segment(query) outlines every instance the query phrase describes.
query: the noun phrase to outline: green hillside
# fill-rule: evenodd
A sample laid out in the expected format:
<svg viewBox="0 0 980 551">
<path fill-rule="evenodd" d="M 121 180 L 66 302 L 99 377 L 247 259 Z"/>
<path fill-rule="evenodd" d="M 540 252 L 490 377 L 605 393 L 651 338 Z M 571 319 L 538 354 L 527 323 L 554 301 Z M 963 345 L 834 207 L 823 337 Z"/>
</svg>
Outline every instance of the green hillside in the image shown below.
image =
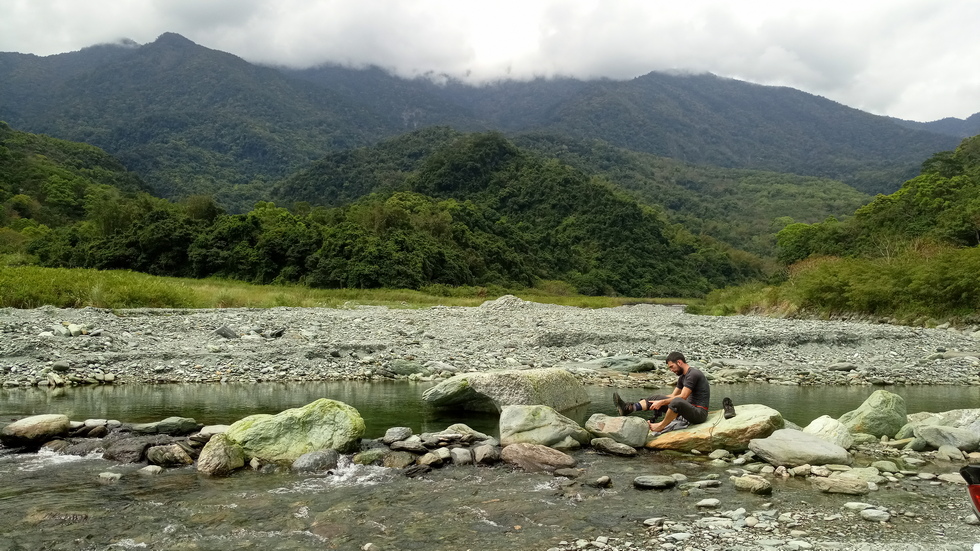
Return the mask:
<svg viewBox="0 0 980 551">
<path fill-rule="evenodd" d="M 134 194 L 147 189 L 139 177 L 125 169 L 120 162 L 96 147 L 13 130 L 7 123 L 0 122 L 0 255 L 22 252 L 23 245 L 31 238 L 53 227 L 68 225 L 84 220 L 104 198 L 124 194 Z"/>
<path fill-rule="evenodd" d="M 435 285 L 522 288 L 557 279 L 584 294 L 642 296 L 700 296 L 715 288 L 759 277 L 763 264 L 756 258 L 669 224 L 658 210 L 641 205 L 608 182 L 519 148 L 498 133 L 462 134 L 435 128 L 388 144 L 388 157 L 360 154 L 359 158 L 379 161 L 362 165 L 369 176 L 397 172 L 390 190 L 372 193 L 336 209 L 298 203 L 293 211 L 262 202 L 247 214 L 225 215 L 208 197 L 194 196 L 177 204 L 143 194 L 105 193 L 88 199 L 83 219 L 27 235 L 19 247 L 44 267 L 128 269 L 156 275 L 199 277 L 215 276 L 259 283 L 296 283 L 329 288 L 425 288 Z M 315 170 L 283 182 L 302 190 L 304 181 L 319 183 Z M 325 164 L 329 177 L 342 183 L 335 165 Z"/>
<path fill-rule="evenodd" d="M 600 177 L 627 192 L 642 203 L 659 208 L 669 221 L 683 225 L 690 233 L 709 236 L 735 248 L 770 257 L 775 255 L 775 233 L 788 223 L 821 221 L 829 216 L 844 216 L 871 198 L 838 181 L 794 175 L 699 166 L 615 147 L 597 140 L 576 140 L 552 134 L 535 133 L 515 136 L 512 142 L 545 158 L 554 158 L 587 174 Z M 333 153 L 274 185 L 271 197 L 275 202 L 286 205 L 302 202 L 315 206 L 337 207 L 350 203 L 370 193 L 409 189 L 409 179 L 432 153 L 463 135 L 446 127 L 434 127 L 398 136 L 373 146 Z"/>
<path fill-rule="evenodd" d="M 956 150 L 937 153 L 924 163 L 920 175 L 907 181 L 896 193 L 878 196 L 843 222 L 832 219 L 816 224 L 791 224 L 778 233 L 779 257 L 788 265 L 788 282 L 777 287 L 764 288 L 755 286 L 715 293 L 710 297 L 707 312 L 736 312 L 754 309 L 831 314 L 860 314 L 927 325 L 946 318 L 961 323 L 980 323 L 980 197 L 980 135 L 964 140 Z"/>
</svg>

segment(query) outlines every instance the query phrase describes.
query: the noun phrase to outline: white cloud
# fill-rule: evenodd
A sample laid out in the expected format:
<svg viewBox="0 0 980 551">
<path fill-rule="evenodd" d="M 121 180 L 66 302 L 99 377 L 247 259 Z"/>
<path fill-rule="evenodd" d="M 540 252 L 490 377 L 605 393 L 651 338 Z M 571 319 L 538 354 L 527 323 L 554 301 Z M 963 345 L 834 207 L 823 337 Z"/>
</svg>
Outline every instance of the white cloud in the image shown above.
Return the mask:
<svg viewBox="0 0 980 551">
<path fill-rule="evenodd" d="M 761 83 L 791 86 L 871 112 L 921 120 L 953 116 L 964 117 L 978 111 L 980 79 L 971 68 L 980 55 L 980 39 L 972 26 L 980 19 L 980 2 L 961 0 L 824 1 L 817 3 L 753 0 L 671 0 L 498 0 L 492 3 L 461 0 L 80 0 L 4 0 L 0 29 L 0 51 L 53 54 L 126 37 L 145 44 L 164 32 L 177 32 L 205 46 L 234 53 L 251 61 L 299 66 L 329 62 L 386 67 L 406 76 L 434 71 L 478 81 L 553 75 L 629 78 L 655 70 L 677 69 L 710 72 Z"/>
</svg>

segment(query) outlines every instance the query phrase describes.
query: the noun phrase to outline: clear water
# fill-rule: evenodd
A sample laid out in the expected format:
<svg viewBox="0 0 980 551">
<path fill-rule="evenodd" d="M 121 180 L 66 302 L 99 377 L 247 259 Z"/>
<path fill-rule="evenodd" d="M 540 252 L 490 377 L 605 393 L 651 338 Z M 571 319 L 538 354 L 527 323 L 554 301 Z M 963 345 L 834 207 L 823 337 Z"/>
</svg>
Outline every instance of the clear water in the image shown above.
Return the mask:
<svg viewBox="0 0 980 551">
<path fill-rule="evenodd" d="M 649 539 L 641 520 L 658 515 L 676 519 L 703 514 L 694 507 L 700 496 L 634 490 L 630 481 L 641 474 L 685 473 L 695 480 L 714 473 L 726 479 L 727 473 L 688 456 L 649 452 L 628 460 L 581 451 L 574 454 L 587 482 L 606 474 L 614 480 L 610 489 L 499 467 L 460 467 L 437 470 L 421 479 L 409 479 L 390 469 L 345 465 L 336 474 L 319 476 L 241 472 L 227 478 L 203 478 L 192 468 L 173 469 L 151 478 L 136 473 L 142 465 L 119 465 L 94 457 L 81 458 L 44 454 L 0 454 L 0 551 L 19 549 L 360 549 L 369 542 L 383 550 L 436 549 L 547 549 L 561 542 L 606 535 L 640 543 Z M 415 432 L 440 430 L 460 420 L 484 432 L 496 433 L 495 416 L 436 411 L 418 405 L 425 384 L 348 382 L 299 384 L 128 386 L 50 390 L 20 389 L 0 391 L 0 420 L 40 413 L 65 413 L 72 419 L 109 418 L 136 422 L 151 421 L 174 415 L 190 416 L 204 423 L 229 423 L 252 413 L 273 413 L 326 397 L 350 403 L 365 417 L 369 437 L 379 436 L 390 426 L 411 426 Z M 713 405 L 727 395 L 739 403 L 767 403 L 801 426 L 823 414 L 836 416 L 859 405 L 875 388 L 819 388 L 735 385 L 713 387 Z M 935 512 L 936 518 L 918 516 L 910 530 L 948 522 L 950 515 L 965 514 L 967 505 L 954 486 L 910 483 L 901 490 L 875 495 L 875 503 L 901 510 L 906 507 Z M 737 494 L 727 484 L 703 497 L 720 497 L 724 508 L 760 508 L 768 502 L 780 511 L 839 510 L 841 498 L 815 495 L 799 480 L 776 481 L 777 491 L 768 497 Z M 980 389 L 968 387 L 888 387 L 905 397 L 910 411 L 940 411 L 980 405 Z M 595 411 L 612 413 L 609 388 L 589 388 L 593 403 L 576 414 L 582 421 Z M 892 528 L 871 524 L 863 527 L 870 541 L 903 541 L 901 519 Z M 101 472 L 121 473 L 122 479 L 113 483 L 99 482 Z M 622 389 L 625 398 L 642 398 L 643 390 Z M 820 513 L 811 530 L 819 532 L 826 523 Z M 948 527 L 943 543 L 962 537 Z M 963 501 L 963 512 L 950 504 Z M 939 537 L 927 531 L 922 540 Z"/>
<path fill-rule="evenodd" d="M 335 399 L 356 407 L 366 422 L 368 438 L 379 437 L 391 426 L 408 426 L 417 432 L 436 432 L 453 423 L 462 422 L 489 434 L 496 433 L 496 416 L 430 408 L 421 402 L 421 395 L 432 383 L 335 381 L 334 382 L 233 384 L 129 385 L 47 389 L 0 389 L 0 422 L 29 415 L 52 413 L 66 414 L 71 420 L 98 419 L 115 419 L 126 422 L 152 422 L 172 416 L 191 417 L 204 424 L 228 424 L 255 413 L 273 413 L 307 404 L 319 398 Z M 765 404 L 781 412 L 785 418 L 803 427 L 821 414 L 836 417 L 859 406 L 877 388 L 865 386 L 843 387 L 839 386 L 811 387 L 753 384 L 753 385 L 712 385 L 712 407 L 720 408 L 721 399 L 728 395 L 737 404 Z M 909 413 L 980 407 L 980 386 L 888 386 L 886 390 L 903 396 Z M 626 400 L 638 400 L 654 392 L 640 389 L 618 389 L 602 387 L 588 387 L 591 404 L 569 415 L 582 423 L 595 412 L 614 414 L 610 395 L 617 389 Z"/>
</svg>

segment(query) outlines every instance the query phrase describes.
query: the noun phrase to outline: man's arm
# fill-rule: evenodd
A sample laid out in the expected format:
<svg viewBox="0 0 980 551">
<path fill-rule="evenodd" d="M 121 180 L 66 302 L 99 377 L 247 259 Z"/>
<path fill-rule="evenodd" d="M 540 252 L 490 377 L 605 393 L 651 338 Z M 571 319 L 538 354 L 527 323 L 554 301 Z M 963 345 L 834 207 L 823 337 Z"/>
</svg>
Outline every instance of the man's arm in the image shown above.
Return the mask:
<svg viewBox="0 0 980 551">
<path fill-rule="evenodd" d="M 675 398 L 679 396 L 685 399 L 691 394 L 691 389 L 687 388 L 679 388 L 675 387 L 671 393 L 664 399 L 648 403 L 648 409 L 655 409 L 668 404 Z"/>
</svg>

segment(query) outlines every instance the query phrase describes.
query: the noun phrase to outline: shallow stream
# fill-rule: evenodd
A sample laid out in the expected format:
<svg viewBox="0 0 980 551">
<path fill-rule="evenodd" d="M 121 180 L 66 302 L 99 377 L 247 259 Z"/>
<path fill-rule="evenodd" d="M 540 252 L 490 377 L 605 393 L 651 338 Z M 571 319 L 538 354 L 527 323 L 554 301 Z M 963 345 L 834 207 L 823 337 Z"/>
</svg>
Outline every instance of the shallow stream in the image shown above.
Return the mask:
<svg viewBox="0 0 980 551">
<path fill-rule="evenodd" d="M 638 475 L 683 473 L 695 480 L 714 474 L 727 481 L 726 469 L 708 466 L 701 458 L 643 451 L 637 458 L 623 459 L 583 451 L 574 453 L 585 473 L 577 482 L 504 468 L 448 467 L 413 480 L 384 468 L 344 465 L 335 474 L 319 476 L 241 472 L 229 478 L 206 478 L 190 468 L 168 470 L 154 478 L 135 474 L 142 465 L 119 465 L 99 459 L 39 454 L 0 456 L 0 549 L 361 549 L 370 542 L 379 550 L 438 549 L 549 549 L 563 541 L 608 536 L 639 544 L 652 538 L 641 521 L 658 515 L 683 520 L 703 515 L 694 504 L 704 497 L 719 497 L 723 508 L 770 509 L 799 514 L 799 529 L 817 538 L 848 541 L 853 518 L 833 519 L 821 510 L 838 511 L 848 497 L 816 495 L 801 479 L 777 480 L 774 495 L 766 497 L 734 492 L 729 483 L 712 490 L 641 492 L 630 485 Z M 496 417 L 435 411 L 418 405 L 425 384 L 340 382 L 295 384 L 126 386 L 48 390 L 20 389 L 0 391 L 0 421 L 40 413 L 64 413 L 72 419 L 103 418 L 142 423 L 176 415 L 192 417 L 205 424 L 230 423 L 252 413 L 273 413 L 324 397 L 341 400 L 357 408 L 367 422 L 367 438 L 378 437 L 390 426 L 410 426 L 415 432 L 438 431 L 457 421 L 494 435 Z M 891 527 L 870 523 L 861 525 L 861 541 L 902 541 L 914 532 L 921 542 L 964 540 L 962 524 L 953 521 L 967 510 L 956 488 L 909 480 L 896 489 L 866 497 L 892 509 L 917 511 L 916 516 L 898 520 Z M 869 387 L 787 387 L 767 385 L 713 386 L 712 403 L 717 407 L 724 395 L 738 403 L 766 403 L 800 426 L 825 413 L 835 417 L 858 406 L 874 389 Z M 888 387 L 905 398 L 910 412 L 976 407 L 980 400 L 978 387 L 918 387 Z M 609 388 L 589 388 L 593 403 L 578 414 L 582 422 L 595 412 L 612 413 Z M 612 478 L 612 487 L 602 490 L 586 484 L 604 475 Z M 115 483 L 100 483 L 99 474 L 108 471 L 124 475 Z M 624 398 L 641 398 L 644 392 L 625 388 Z M 805 521 L 812 512 L 813 527 Z"/>
</svg>

